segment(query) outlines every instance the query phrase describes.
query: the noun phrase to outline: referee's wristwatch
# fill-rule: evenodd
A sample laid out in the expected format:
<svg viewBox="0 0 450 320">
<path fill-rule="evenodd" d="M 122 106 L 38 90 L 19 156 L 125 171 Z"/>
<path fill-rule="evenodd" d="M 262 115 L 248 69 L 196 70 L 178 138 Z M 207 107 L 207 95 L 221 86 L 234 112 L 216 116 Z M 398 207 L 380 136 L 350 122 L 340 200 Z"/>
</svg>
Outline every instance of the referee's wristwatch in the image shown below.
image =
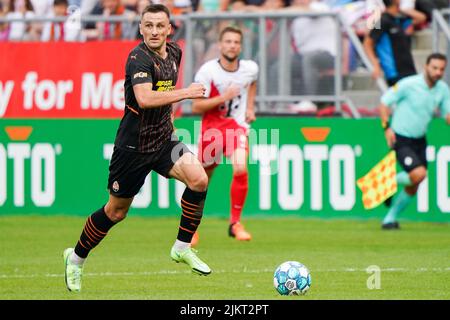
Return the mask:
<svg viewBox="0 0 450 320">
<path fill-rule="evenodd" d="M 384 122 L 383 120 L 382 124 L 382 128 L 386 131 L 390 126 L 390 122 L 388 121 Z"/>
</svg>

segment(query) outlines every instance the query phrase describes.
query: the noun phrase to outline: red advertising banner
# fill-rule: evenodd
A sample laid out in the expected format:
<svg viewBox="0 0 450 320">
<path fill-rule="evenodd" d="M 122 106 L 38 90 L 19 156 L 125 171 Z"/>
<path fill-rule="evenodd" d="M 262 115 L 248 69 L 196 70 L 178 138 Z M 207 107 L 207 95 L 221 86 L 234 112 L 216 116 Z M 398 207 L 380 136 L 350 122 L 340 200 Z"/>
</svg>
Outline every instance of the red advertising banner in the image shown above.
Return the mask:
<svg viewBox="0 0 450 320">
<path fill-rule="evenodd" d="M 50 43 L 0 43 L 0 118 L 119 118 L 123 115 L 124 103 L 124 91 L 123 87 L 126 59 L 131 49 L 137 45 L 139 41 L 103 41 L 101 42 L 73 43 L 64 42 Z M 178 87 L 182 84 L 182 75 L 180 71 Z"/>
</svg>

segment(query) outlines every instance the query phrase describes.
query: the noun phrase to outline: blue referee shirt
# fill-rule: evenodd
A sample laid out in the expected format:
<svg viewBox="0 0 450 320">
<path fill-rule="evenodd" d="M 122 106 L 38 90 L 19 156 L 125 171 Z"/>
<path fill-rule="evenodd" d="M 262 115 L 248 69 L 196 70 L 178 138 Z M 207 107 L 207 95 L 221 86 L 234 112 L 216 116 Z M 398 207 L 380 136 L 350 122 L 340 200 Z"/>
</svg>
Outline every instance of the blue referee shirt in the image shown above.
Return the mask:
<svg viewBox="0 0 450 320">
<path fill-rule="evenodd" d="M 400 135 L 411 138 L 419 138 L 425 136 L 429 124 L 437 108 L 439 108 L 441 116 L 445 118 L 450 112 L 450 91 L 448 85 L 440 79 L 431 89 L 426 82 L 424 73 L 404 78 L 391 87 L 381 98 L 381 102 L 385 105 L 391 108 L 395 106 L 390 126 L 394 132 Z"/>
</svg>

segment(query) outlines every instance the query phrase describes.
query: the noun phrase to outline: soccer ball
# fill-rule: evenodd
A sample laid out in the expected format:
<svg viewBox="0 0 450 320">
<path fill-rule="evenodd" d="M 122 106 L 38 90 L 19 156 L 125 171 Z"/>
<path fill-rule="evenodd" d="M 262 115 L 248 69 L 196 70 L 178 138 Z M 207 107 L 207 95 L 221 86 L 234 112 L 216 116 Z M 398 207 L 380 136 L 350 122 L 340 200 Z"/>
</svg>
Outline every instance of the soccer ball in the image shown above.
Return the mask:
<svg viewBox="0 0 450 320">
<path fill-rule="evenodd" d="M 304 295 L 309 289 L 311 285 L 311 277 L 309 271 L 306 266 L 296 261 L 288 261 L 283 263 L 275 269 L 274 278 L 274 286 L 278 293 L 282 295 Z"/>
</svg>

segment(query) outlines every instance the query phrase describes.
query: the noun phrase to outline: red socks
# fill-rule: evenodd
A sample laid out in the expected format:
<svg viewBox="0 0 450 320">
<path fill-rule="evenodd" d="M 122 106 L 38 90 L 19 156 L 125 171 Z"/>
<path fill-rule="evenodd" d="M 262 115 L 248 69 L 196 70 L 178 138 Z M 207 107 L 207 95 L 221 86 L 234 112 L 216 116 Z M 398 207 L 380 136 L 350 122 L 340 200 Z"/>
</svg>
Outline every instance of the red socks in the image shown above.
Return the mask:
<svg viewBox="0 0 450 320">
<path fill-rule="evenodd" d="M 237 174 L 238 175 L 233 175 L 231 186 L 231 210 L 230 225 L 240 221 L 242 210 L 247 196 L 248 188 L 248 172 Z"/>
</svg>

